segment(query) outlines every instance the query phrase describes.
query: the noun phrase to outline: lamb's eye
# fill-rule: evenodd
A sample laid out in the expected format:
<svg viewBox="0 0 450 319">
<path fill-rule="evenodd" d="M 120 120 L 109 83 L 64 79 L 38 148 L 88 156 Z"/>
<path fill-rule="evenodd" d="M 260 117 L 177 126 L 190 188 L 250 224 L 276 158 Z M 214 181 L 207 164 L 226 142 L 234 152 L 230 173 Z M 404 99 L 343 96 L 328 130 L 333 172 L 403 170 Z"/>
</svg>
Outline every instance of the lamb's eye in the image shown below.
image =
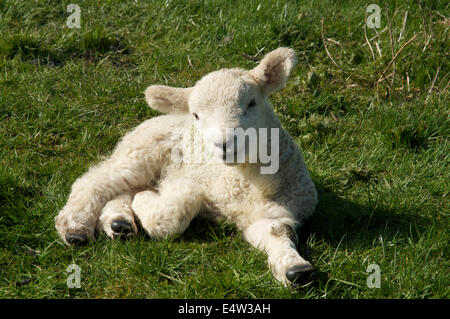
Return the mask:
<svg viewBox="0 0 450 319">
<path fill-rule="evenodd" d="M 248 107 L 249 108 L 251 108 L 255 106 L 256 104 L 255 100 L 253 99 L 249 102 Z"/>
<path fill-rule="evenodd" d="M 195 113 L 193 113 L 193 114 L 197 121 L 198 119 L 199 121 L 199 116 Z"/>
</svg>

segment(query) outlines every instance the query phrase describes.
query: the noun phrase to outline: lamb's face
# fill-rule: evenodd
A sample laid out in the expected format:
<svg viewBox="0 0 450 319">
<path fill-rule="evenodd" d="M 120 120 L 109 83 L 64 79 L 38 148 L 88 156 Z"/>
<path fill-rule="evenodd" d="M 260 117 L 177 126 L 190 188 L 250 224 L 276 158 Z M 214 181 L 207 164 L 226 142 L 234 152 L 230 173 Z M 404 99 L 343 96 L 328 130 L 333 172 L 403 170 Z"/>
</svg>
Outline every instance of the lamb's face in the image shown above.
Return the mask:
<svg viewBox="0 0 450 319">
<path fill-rule="evenodd" d="M 257 143 L 259 129 L 272 127 L 274 116 L 271 107 L 260 88 L 249 72 L 241 69 L 223 69 L 211 73 L 202 78 L 193 88 L 190 94 L 188 104 L 190 114 L 195 121 L 196 126 L 201 133 L 203 140 L 218 159 L 226 160 L 226 155 L 230 156 L 228 162 L 233 162 L 235 154 L 245 151 L 245 159 L 248 159 L 249 143 Z M 256 133 L 255 139 L 238 138 L 239 131 L 249 134 Z"/>
<path fill-rule="evenodd" d="M 278 121 L 268 100 L 270 93 L 282 87 L 296 62 L 295 53 L 292 49 L 280 48 L 267 54 L 253 70 L 233 69 L 224 69 L 210 73 L 197 82 L 195 86 L 190 88 L 173 88 L 165 86 L 150 86 L 145 93 L 148 104 L 153 108 L 166 113 L 184 113 L 191 117 L 209 150 L 213 150 L 214 157 L 227 162 L 240 161 L 237 156 L 242 160 L 244 155 L 246 161 L 255 159 L 249 149 L 254 146 L 258 148 L 261 144 L 261 129 L 266 129 L 266 139 L 270 139 L 270 129 L 278 126 Z M 239 138 L 239 134 L 247 136 L 247 138 Z M 256 140 L 248 136 L 256 136 Z"/>
</svg>

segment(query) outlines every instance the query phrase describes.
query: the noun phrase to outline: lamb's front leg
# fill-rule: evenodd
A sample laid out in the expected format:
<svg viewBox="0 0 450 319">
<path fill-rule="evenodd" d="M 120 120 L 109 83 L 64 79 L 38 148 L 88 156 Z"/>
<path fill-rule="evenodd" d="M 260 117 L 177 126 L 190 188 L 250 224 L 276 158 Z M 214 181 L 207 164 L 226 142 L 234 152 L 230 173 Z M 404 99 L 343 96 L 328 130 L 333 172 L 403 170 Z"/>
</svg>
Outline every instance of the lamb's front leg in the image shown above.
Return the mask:
<svg viewBox="0 0 450 319">
<path fill-rule="evenodd" d="M 122 194 L 107 203 L 103 208 L 97 223 L 97 230 L 101 230 L 105 232 L 107 236 L 113 239 L 116 238 L 129 238 L 137 233 L 137 227 L 135 223 L 134 216 L 131 206 L 133 198 L 133 194 Z"/>
<path fill-rule="evenodd" d="M 93 167 L 73 184 L 71 193 L 67 202 L 64 207 L 55 218 L 55 225 L 57 230 L 61 237 L 66 243 L 73 244 L 84 242 L 88 239 L 94 240 L 94 233 L 99 215 L 102 209 L 108 201 L 121 194 L 131 192 L 137 188 L 144 187 L 150 178 L 146 165 L 146 157 L 137 151 L 128 153 L 127 156 L 115 156 Z"/>
<path fill-rule="evenodd" d="M 134 198 L 132 204 L 132 208 L 137 219 L 145 231 L 152 237 L 159 239 L 176 235 L 183 233 L 189 225 L 193 218 L 199 213 L 202 203 L 201 195 L 198 191 L 196 185 L 192 185 L 189 181 L 178 180 L 164 182 L 159 192 L 147 191 L 137 193 Z"/>
<path fill-rule="evenodd" d="M 311 264 L 300 256 L 296 249 L 297 241 L 297 236 L 292 226 L 296 222 L 288 218 L 280 218 L 278 219 L 262 219 L 255 222 L 245 229 L 243 233 L 245 239 L 256 248 L 263 250 L 268 254 L 268 263 L 276 279 L 286 285 L 290 283 L 296 282 L 308 277 L 314 270 Z"/>
</svg>

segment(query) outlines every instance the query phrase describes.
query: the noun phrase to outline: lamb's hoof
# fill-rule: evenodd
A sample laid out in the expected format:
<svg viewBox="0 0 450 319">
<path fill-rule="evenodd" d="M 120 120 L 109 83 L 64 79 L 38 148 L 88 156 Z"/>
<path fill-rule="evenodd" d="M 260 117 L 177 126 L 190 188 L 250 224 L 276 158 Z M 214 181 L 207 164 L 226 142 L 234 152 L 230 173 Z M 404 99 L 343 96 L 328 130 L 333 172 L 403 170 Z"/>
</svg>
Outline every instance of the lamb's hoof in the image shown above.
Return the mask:
<svg viewBox="0 0 450 319">
<path fill-rule="evenodd" d="M 114 232 L 113 236 L 116 238 L 123 238 L 125 239 L 130 237 L 134 235 L 133 230 L 131 223 L 127 221 L 122 219 L 117 219 L 119 220 L 114 220 L 111 224 L 111 228 Z"/>
<path fill-rule="evenodd" d="M 86 235 L 82 233 L 66 233 L 65 236 L 66 242 L 71 245 L 82 245 L 87 243 L 88 239 Z"/>
<path fill-rule="evenodd" d="M 307 265 L 297 265 L 290 268 L 286 271 L 286 278 L 295 285 L 299 285 L 307 283 L 311 278 L 315 271 L 315 269 L 309 264 L 305 264 Z"/>
</svg>

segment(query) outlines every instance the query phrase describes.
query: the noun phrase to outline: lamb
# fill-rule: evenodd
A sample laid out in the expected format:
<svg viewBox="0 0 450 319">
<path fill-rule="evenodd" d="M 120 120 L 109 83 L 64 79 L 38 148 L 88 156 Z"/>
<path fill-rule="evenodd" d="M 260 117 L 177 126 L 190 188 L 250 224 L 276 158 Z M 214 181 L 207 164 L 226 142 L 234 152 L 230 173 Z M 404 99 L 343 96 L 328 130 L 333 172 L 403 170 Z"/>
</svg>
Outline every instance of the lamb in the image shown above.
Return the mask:
<svg viewBox="0 0 450 319">
<path fill-rule="evenodd" d="M 91 168 L 73 184 L 67 203 L 55 218 L 56 229 L 63 240 L 68 244 L 84 243 L 94 239 L 95 231 L 104 231 L 110 238 L 129 237 L 137 233 L 139 224 L 151 237 L 158 239 L 181 235 L 196 216 L 233 222 L 251 245 L 267 253 L 269 266 L 275 278 L 286 285 L 298 282 L 310 275 L 314 270 L 313 266 L 298 254 L 296 228 L 314 213 L 317 202 L 317 192 L 306 168 L 303 156 L 297 145 L 282 127 L 268 99 L 271 93 L 283 87 L 296 63 L 295 51 L 289 48 L 278 48 L 265 56 L 255 68 L 248 70 L 238 68 L 217 70 L 206 75 L 191 88 L 175 88 L 158 85 L 149 86 L 144 93 L 150 107 L 166 114 L 145 121 L 122 138 L 110 158 Z M 192 148 L 196 146 L 188 132 L 198 132 L 211 157 L 208 162 L 191 160 Z M 250 154 L 251 148 L 246 143 L 239 140 L 233 129 L 253 132 L 260 141 L 256 145 L 257 153 Z M 273 154 L 279 149 L 274 172 L 267 169 L 261 155 L 264 147 L 271 148 Z M 239 153 L 243 161 L 235 160 Z"/>
</svg>

